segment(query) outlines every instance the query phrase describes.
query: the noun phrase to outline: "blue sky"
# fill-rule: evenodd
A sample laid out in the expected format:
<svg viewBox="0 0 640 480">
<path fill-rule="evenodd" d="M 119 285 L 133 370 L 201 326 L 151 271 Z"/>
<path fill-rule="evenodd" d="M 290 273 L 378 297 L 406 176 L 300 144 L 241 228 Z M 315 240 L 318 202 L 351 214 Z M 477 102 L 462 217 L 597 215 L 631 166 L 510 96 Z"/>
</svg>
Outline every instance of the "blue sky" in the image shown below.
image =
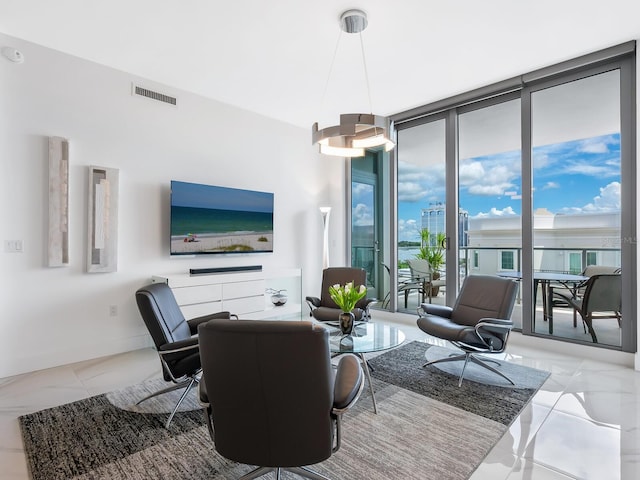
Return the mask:
<svg viewBox="0 0 640 480">
<path fill-rule="evenodd" d="M 620 211 L 620 134 L 612 134 L 533 148 L 533 159 L 534 209 L 544 208 L 553 213 L 575 214 L 587 212 Z M 461 160 L 459 169 L 460 205 L 471 217 L 521 215 L 521 168 L 519 150 Z M 431 204 L 444 201 L 444 164 L 427 168 L 401 163 L 398 172 L 399 220 L 398 224 L 399 240 L 419 240 L 420 212 Z M 371 221 L 371 206 L 364 195 L 361 199 L 354 191 L 353 214 L 354 222 L 361 225 Z"/>
<path fill-rule="evenodd" d="M 238 189 L 184 182 L 172 181 L 171 186 L 172 193 L 171 198 L 172 205 L 188 207 L 209 208 L 227 210 L 235 210 L 273 213 L 273 194 L 269 193 Z"/>
</svg>

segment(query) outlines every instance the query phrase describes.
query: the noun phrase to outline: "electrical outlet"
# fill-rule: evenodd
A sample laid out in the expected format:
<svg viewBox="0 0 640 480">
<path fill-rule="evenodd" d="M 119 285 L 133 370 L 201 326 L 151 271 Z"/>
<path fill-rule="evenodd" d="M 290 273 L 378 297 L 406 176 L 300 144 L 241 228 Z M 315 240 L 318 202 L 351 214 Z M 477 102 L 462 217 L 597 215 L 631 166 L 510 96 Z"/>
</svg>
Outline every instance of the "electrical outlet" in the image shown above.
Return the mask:
<svg viewBox="0 0 640 480">
<path fill-rule="evenodd" d="M 117 305 L 110 305 L 109 308 L 109 315 L 113 317 L 118 315 L 118 309 Z"/>
</svg>

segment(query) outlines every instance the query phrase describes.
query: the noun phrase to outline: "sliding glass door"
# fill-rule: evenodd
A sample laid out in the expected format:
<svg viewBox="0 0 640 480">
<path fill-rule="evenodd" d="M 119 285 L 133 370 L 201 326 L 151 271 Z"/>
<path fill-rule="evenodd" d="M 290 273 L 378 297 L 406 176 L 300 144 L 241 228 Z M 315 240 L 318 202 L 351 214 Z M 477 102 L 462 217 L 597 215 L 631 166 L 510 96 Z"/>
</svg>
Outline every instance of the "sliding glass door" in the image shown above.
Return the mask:
<svg viewBox="0 0 640 480">
<path fill-rule="evenodd" d="M 505 272 L 518 272 L 521 268 L 522 234 L 521 224 L 522 212 L 521 124 L 521 114 L 519 94 L 512 94 L 477 103 L 458 110 L 458 177 L 459 205 L 458 212 L 459 222 L 458 243 L 462 276 L 477 274 L 493 275 Z M 513 319 L 517 329 L 522 327 L 521 304 L 519 300 L 514 310 Z"/>
<path fill-rule="evenodd" d="M 444 304 L 444 289 L 439 286 L 431 288 L 429 284 L 430 280 L 440 280 L 439 285 L 445 277 L 446 261 L 444 241 L 447 235 L 446 226 L 446 196 L 447 192 L 446 165 L 445 118 L 439 118 L 432 121 L 398 131 L 397 170 L 397 196 L 398 200 L 397 217 L 397 265 L 395 265 L 398 282 L 397 303 L 399 310 L 415 312 L 420 303 L 427 300 L 438 303 Z M 427 261 L 431 268 L 430 272 L 419 266 L 425 263 L 419 261 Z"/>
<path fill-rule="evenodd" d="M 620 70 L 616 69 L 558 84 L 553 83 L 531 92 L 533 277 L 540 276 L 537 272 L 548 272 L 551 276 L 549 282 L 539 281 L 538 301 L 533 310 L 533 332 L 620 347 L 623 335 L 620 290 L 607 289 L 600 294 L 608 296 L 593 315 L 593 320 L 583 320 L 580 315 L 573 316 L 573 304 L 584 301 L 586 294 L 591 304 L 599 293 L 600 281 L 588 294 L 582 285 L 593 272 L 614 274 L 619 278 L 607 279 L 620 285 L 621 259 L 621 192 L 623 181 L 621 173 Z"/>
<path fill-rule="evenodd" d="M 387 266 L 388 258 L 385 254 L 388 250 L 389 201 L 389 183 L 387 179 L 389 170 L 388 154 L 382 151 L 369 151 L 364 157 L 351 159 L 351 186 L 350 190 L 351 206 L 350 216 L 351 222 L 351 246 L 350 257 L 352 266 L 366 269 L 367 275 L 367 286 L 370 298 L 384 298 L 389 293 L 390 278 Z"/>
</svg>

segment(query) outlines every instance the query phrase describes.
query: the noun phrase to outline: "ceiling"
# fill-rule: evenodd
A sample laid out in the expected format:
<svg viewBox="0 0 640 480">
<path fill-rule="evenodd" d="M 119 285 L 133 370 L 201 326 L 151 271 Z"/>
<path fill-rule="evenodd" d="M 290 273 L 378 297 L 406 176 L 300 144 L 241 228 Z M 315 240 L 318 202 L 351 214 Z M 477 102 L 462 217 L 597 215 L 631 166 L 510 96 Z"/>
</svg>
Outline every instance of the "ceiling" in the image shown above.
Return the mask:
<svg viewBox="0 0 640 480">
<path fill-rule="evenodd" d="M 59 0 L 0 0 L 0 32 L 103 64 L 167 86 L 192 92 L 305 128 L 318 120 L 321 128 L 337 122 L 339 113 L 364 112 L 389 115 L 600 49 L 640 37 L 640 0 L 538 0 L 534 1 L 514 0 L 365 0 L 324 0 L 315 2 L 302 0 Z M 362 33 L 371 92 L 370 109 L 358 35 L 340 34 L 339 15 L 349 8 L 361 8 L 367 12 L 370 26 Z M 335 64 L 329 74 L 335 51 Z"/>
</svg>

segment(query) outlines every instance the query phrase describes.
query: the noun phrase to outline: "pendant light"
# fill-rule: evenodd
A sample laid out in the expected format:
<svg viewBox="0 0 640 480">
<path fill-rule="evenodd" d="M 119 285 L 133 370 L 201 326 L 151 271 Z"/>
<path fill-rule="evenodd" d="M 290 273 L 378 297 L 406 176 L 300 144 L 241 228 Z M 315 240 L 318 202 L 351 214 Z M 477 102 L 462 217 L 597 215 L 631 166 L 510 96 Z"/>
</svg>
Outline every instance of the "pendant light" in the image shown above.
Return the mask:
<svg viewBox="0 0 640 480">
<path fill-rule="evenodd" d="M 320 129 L 317 122 L 312 126 L 312 144 L 318 144 L 320 153 L 328 155 L 347 157 L 360 157 L 365 155 L 365 149 L 383 146 L 387 152 L 395 148 L 393 124 L 388 117 L 376 115 L 372 113 L 349 113 L 340 115 L 340 124 Z M 360 35 L 360 41 L 369 105 L 371 110 L 371 96 L 363 42 L 361 32 L 368 26 L 367 14 L 360 10 L 347 10 L 340 16 L 340 24 L 343 32 Z M 329 72 L 330 75 L 335 59 L 335 52 Z M 339 38 L 336 52 L 337 52 L 340 40 Z"/>
</svg>

